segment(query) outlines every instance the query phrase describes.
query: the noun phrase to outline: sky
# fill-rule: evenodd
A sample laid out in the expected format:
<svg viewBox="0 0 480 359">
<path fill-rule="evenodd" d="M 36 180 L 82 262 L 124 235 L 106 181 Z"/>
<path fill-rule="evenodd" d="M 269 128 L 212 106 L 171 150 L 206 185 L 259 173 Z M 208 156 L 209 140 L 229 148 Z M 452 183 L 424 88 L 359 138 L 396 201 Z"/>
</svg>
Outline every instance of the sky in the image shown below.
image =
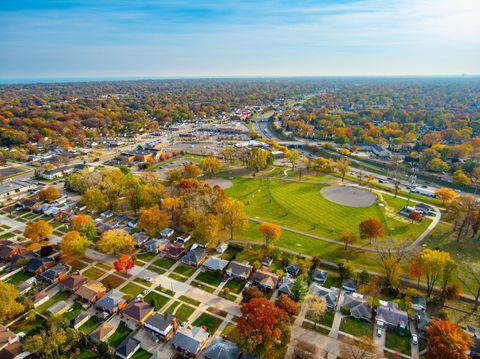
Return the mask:
<svg viewBox="0 0 480 359">
<path fill-rule="evenodd" d="M 0 0 L 0 79 L 45 78 L 107 78 L 305 76 L 364 76 L 413 75 L 418 76 L 480 74 L 480 0 L 320 0 L 314 1 L 208 0 Z"/>
</svg>

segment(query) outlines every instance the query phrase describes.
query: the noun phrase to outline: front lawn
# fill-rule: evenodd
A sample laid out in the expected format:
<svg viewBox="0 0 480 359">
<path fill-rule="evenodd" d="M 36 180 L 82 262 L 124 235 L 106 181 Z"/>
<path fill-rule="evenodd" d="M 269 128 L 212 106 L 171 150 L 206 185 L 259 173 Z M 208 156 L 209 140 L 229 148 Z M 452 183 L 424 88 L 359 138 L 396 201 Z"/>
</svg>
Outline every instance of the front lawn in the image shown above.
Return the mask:
<svg viewBox="0 0 480 359">
<path fill-rule="evenodd" d="M 43 304 L 36 308 L 37 313 L 43 313 L 50 307 L 59 301 L 68 299 L 71 295 L 72 294 L 66 291 L 59 291 L 53 296 Z"/>
<path fill-rule="evenodd" d="M 158 253 L 149 252 L 146 252 L 142 253 L 138 253 L 136 256 L 136 258 L 145 262 L 148 262 L 154 258 L 157 254 Z"/>
<path fill-rule="evenodd" d="M 44 320 L 43 318 L 37 315 L 34 320 L 31 321 L 27 321 L 26 319 L 19 321 L 16 322 L 9 327 L 9 329 L 15 333 L 19 333 L 22 332 L 26 334 L 26 336 L 31 335 L 38 332 L 43 328 Z"/>
<path fill-rule="evenodd" d="M 119 290 L 122 292 L 132 297 L 133 298 L 140 294 L 144 289 L 144 288 L 137 285 L 131 282 L 130 282 L 121 289 Z"/>
<path fill-rule="evenodd" d="M 179 264 L 174 270 L 175 273 L 178 273 L 183 275 L 187 277 L 190 277 L 196 270 L 196 268 L 182 264 Z"/>
<path fill-rule="evenodd" d="M 176 273 L 171 273 L 167 276 L 173 279 L 181 282 L 184 282 L 188 279 Z"/>
<path fill-rule="evenodd" d="M 95 280 L 99 278 L 103 275 L 105 274 L 105 272 L 99 269 L 94 267 L 90 267 L 82 273 L 85 276 L 91 280 Z"/>
<path fill-rule="evenodd" d="M 224 286 L 224 288 L 229 288 L 232 293 L 239 294 L 241 293 L 246 283 L 247 282 L 234 278 L 231 279 L 230 278 Z"/>
<path fill-rule="evenodd" d="M 321 324 L 330 327 L 332 326 L 334 320 L 335 312 L 331 310 L 327 310 L 324 314 L 321 320 L 316 323 L 317 324 Z M 309 313 L 307 312 L 306 318 L 313 321 Z"/>
<path fill-rule="evenodd" d="M 72 307 L 63 314 L 63 317 L 69 321 L 76 317 L 82 311 L 82 307 L 80 303 L 75 302 Z"/>
<path fill-rule="evenodd" d="M 101 282 L 103 284 L 109 289 L 113 289 L 116 288 L 126 281 L 124 279 L 112 274 L 102 279 Z"/>
<path fill-rule="evenodd" d="M 195 310 L 195 309 L 190 306 L 185 304 L 181 304 L 177 309 L 175 313 L 174 313 L 180 323 L 186 320 L 192 315 Z"/>
<path fill-rule="evenodd" d="M 215 288 L 213 288 L 202 283 L 198 281 L 193 281 L 192 283 L 191 281 L 191 286 L 193 286 L 208 292 L 213 293 L 215 290 Z"/>
<path fill-rule="evenodd" d="M 147 359 L 151 358 L 152 354 L 148 352 L 141 348 L 130 358 L 135 359 Z"/>
<path fill-rule="evenodd" d="M 163 268 L 168 269 L 173 266 L 176 262 L 175 260 L 168 257 L 163 257 L 153 262 L 153 264 Z"/>
<path fill-rule="evenodd" d="M 197 307 L 200 305 L 200 302 L 189 297 L 183 295 L 178 298 L 182 301 L 185 302 Z"/>
<path fill-rule="evenodd" d="M 370 323 L 353 318 L 347 317 L 342 319 L 339 330 L 357 337 L 366 336 L 370 338 L 373 334 L 373 325 Z"/>
<path fill-rule="evenodd" d="M 193 323 L 192 325 L 195 326 L 202 327 L 200 326 L 205 326 L 210 334 L 211 335 L 213 335 L 216 331 L 222 322 L 222 320 L 220 319 L 205 313 L 202 313 Z"/>
<path fill-rule="evenodd" d="M 32 277 L 32 275 L 28 273 L 21 271 L 20 271 L 7 278 L 6 282 L 13 285 L 16 285 L 24 282 Z"/>
<path fill-rule="evenodd" d="M 114 348 L 118 347 L 123 340 L 131 333 L 131 331 L 126 325 L 124 322 L 120 321 L 120 323 L 114 333 L 108 340 L 109 345 L 113 347 Z"/>
<path fill-rule="evenodd" d="M 339 276 L 331 272 L 329 272 L 326 280 L 323 285 L 323 287 L 328 288 L 334 287 L 336 288 L 340 288 L 341 286 L 341 282 L 342 282 Z"/>
<path fill-rule="evenodd" d="M 147 269 L 150 271 L 154 272 L 158 274 L 163 274 L 167 271 L 166 270 L 161 268 L 154 265 L 150 265 Z"/>
<path fill-rule="evenodd" d="M 387 330 L 386 335 L 386 339 L 385 346 L 390 349 L 400 352 L 407 355 L 411 355 L 411 350 L 410 337 L 408 336 L 401 336 L 395 332 Z"/>
<path fill-rule="evenodd" d="M 157 312 L 159 310 L 171 299 L 165 296 L 164 296 L 152 291 L 153 292 L 151 292 L 145 296 L 144 301 L 154 307 Z"/>
<path fill-rule="evenodd" d="M 196 279 L 207 284 L 217 287 L 222 281 L 222 276 L 216 273 L 208 271 L 207 271 L 199 273 Z"/>
<path fill-rule="evenodd" d="M 87 267 L 87 264 L 79 260 L 74 260 L 70 262 L 67 262 L 68 266 L 69 264 L 71 268 L 71 272 L 74 272 L 79 271 Z"/>
<path fill-rule="evenodd" d="M 81 326 L 80 326 L 79 330 L 85 334 L 90 334 L 100 323 L 100 322 L 97 317 L 95 315 L 88 319 L 88 321 Z"/>
</svg>

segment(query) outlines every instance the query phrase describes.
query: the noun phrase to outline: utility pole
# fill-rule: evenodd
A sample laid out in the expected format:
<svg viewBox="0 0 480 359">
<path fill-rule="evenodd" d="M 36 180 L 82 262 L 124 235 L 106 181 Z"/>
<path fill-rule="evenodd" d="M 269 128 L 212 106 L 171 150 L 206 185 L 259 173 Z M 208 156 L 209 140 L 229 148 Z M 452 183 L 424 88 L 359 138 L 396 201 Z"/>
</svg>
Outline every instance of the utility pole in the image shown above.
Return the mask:
<svg viewBox="0 0 480 359">
<path fill-rule="evenodd" d="M 415 175 L 416 169 L 416 164 L 414 163 L 411 164 L 412 168 L 412 173 L 409 178 L 410 180 L 409 191 L 407 200 L 405 209 L 406 208 L 410 205 L 409 204 L 412 192 L 415 187 L 416 179 L 416 173 Z"/>
</svg>

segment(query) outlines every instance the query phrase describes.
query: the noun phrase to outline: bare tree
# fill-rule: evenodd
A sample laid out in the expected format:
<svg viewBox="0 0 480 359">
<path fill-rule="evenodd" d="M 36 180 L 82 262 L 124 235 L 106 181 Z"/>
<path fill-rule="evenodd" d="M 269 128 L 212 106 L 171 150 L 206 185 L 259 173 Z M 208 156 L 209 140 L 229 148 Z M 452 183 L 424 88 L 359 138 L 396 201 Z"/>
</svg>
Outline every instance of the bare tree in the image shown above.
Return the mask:
<svg viewBox="0 0 480 359">
<path fill-rule="evenodd" d="M 459 280 L 465 287 L 474 297 L 474 301 L 473 310 L 477 311 L 480 304 L 480 271 L 476 271 L 471 265 L 465 265 L 466 273 L 472 280 L 473 284 L 469 284 L 464 277 L 464 273 L 461 275 L 457 275 Z"/>
<path fill-rule="evenodd" d="M 366 336 L 362 336 L 358 340 L 351 338 L 346 338 L 341 341 L 340 348 L 340 353 L 339 357 L 343 359 L 379 359 L 383 358 L 383 354 L 376 343 L 374 342 L 372 338 Z"/>
</svg>

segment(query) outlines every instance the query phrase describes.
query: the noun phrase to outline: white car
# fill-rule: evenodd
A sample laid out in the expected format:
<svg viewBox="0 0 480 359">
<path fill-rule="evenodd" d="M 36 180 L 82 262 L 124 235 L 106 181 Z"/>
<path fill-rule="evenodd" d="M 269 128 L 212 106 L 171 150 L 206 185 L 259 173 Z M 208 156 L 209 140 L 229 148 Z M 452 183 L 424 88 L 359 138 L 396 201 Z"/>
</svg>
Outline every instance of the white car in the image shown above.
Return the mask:
<svg viewBox="0 0 480 359">
<path fill-rule="evenodd" d="M 382 335 L 382 328 L 378 327 L 377 326 L 377 330 L 376 333 L 378 337 L 381 337 Z"/>
<path fill-rule="evenodd" d="M 152 278 L 147 276 L 145 278 L 144 276 L 144 281 L 148 282 L 149 283 L 153 282 L 152 281 Z"/>
<path fill-rule="evenodd" d="M 412 334 L 412 343 L 413 345 L 417 345 L 418 343 L 418 336 L 416 334 Z"/>
</svg>

